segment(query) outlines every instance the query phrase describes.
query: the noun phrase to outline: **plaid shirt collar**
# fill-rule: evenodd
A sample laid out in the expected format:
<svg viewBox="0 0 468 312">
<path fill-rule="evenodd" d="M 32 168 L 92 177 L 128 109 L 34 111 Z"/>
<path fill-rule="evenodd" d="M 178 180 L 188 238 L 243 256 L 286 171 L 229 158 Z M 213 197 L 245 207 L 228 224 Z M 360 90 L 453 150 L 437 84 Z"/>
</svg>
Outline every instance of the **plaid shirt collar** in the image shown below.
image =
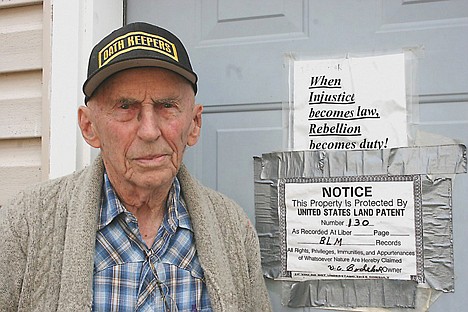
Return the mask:
<svg viewBox="0 0 468 312">
<path fill-rule="evenodd" d="M 196 311 L 211 311 L 210 301 L 204 280 L 204 274 L 197 255 L 194 243 L 194 235 L 189 216 L 181 193 L 179 181 L 175 177 L 166 202 L 167 209 L 155 240 L 152 246 L 146 246 L 139 232 L 137 219 L 121 203 L 106 174 L 102 188 L 102 198 L 98 231 L 96 235 L 96 248 L 94 268 L 93 291 L 93 311 L 112 311 L 114 305 L 118 305 L 120 311 L 163 311 L 162 305 L 171 305 L 175 302 L 181 311 Z M 161 301 L 154 298 L 167 298 Z"/>
<path fill-rule="evenodd" d="M 180 184 L 176 176 L 172 184 L 166 203 L 167 212 L 164 217 L 162 225 L 169 233 L 175 233 L 177 227 L 185 228 L 193 232 L 193 231 L 189 216 L 180 193 Z M 105 171 L 104 176 L 103 194 L 101 200 L 101 207 L 98 227 L 98 231 L 100 230 L 112 222 L 116 217 L 122 213 L 129 213 L 119 199 L 110 181 L 106 172 Z"/>
</svg>

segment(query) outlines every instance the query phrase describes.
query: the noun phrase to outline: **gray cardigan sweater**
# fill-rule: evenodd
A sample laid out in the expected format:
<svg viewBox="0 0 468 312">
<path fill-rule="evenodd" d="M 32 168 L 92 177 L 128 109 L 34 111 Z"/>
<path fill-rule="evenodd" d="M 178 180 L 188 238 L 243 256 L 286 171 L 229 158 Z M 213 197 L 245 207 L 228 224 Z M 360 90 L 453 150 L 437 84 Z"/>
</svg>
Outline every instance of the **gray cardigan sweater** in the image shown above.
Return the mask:
<svg viewBox="0 0 468 312">
<path fill-rule="evenodd" d="M 90 311 L 92 304 L 92 290 L 94 249 L 104 167 L 99 157 L 91 166 L 77 173 L 41 184 L 20 193 L 7 206 L 0 208 L 0 311 Z M 191 177 L 183 165 L 178 176 L 194 229 L 197 250 L 205 275 L 208 291 L 214 311 L 254 311 L 265 312 L 271 309 L 261 270 L 257 235 L 251 223 L 239 206 L 224 196 L 203 186 Z"/>
</svg>

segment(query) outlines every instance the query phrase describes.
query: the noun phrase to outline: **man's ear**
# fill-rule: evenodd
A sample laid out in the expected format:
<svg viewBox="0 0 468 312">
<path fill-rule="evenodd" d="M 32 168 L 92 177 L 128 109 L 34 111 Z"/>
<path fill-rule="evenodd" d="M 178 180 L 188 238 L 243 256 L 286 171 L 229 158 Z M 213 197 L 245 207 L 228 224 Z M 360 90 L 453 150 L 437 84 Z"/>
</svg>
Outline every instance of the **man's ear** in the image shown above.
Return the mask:
<svg viewBox="0 0 468 312">
<path fill-rule="evenodd" d="M 95 148 L 100 148 L 101 145 L 99 137 L 96 132 L 91 114 L 92 114 L 90 107 L 80 106 L 78 110 L 78 123 L 81 130 L 82 135 L 85 141 L 91 146 Z"/>
<path fill-rule="evenodd" d="M 192 127 L 188 137 L 187 144 L 188 146 L 192 146 L 196 144 L 200 136 L 202 123 L 202 116 L 203 106 L 199 104 L 194 105 L 193 114 Z"/>
</svg>

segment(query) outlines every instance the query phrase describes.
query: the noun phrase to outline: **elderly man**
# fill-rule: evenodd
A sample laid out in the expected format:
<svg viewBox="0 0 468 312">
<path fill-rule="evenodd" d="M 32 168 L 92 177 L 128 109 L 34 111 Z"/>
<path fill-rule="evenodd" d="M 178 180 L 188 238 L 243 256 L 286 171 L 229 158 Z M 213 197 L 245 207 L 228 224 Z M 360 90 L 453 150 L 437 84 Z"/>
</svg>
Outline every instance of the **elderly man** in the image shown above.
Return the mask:
<svg viewBox="0 0 468 312">
<path fill-rule="evenodd" d="M 271 310 L 260 266 L 258 241 L 253 227 L 240 207 L 222 195 L 201 185 L 190 176 L 182 162 L 185 147 L 195 145 L 200 135 L 202 106 L 194 104 L 198 78 L 193 71 L 186 51 L 179 39 L 166 30 L 146 23 L 134 23 L 114 31 L 95 46 L 90 57 L 87 79 L 83 87 L 86 105 L 79 108 L 78 117 L 81 132 L 87 143 L 102 151 L 91 166 L 82 171 L 26 190 L 14 198 L 9 205 L 0 209 L 0 230 L 2 241 L 0 248 L 0 311 L 263 311 Z"/>
</svg>

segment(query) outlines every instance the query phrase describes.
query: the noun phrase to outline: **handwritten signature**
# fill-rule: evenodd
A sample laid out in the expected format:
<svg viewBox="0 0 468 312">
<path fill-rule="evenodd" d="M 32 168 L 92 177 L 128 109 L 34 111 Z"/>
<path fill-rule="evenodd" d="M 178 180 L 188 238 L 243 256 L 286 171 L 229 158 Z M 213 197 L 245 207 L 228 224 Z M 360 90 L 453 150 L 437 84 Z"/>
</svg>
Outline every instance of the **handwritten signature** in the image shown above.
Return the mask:
<svg viewBox="0 0 468 312">
<path fill-rule="evenodd" d="M 357 267 L 356 264 L 350 264 L 346 267 L 330 265 L 330 263 L 328 266 L 329 270 L 333 271 L 337 271 L 358 272 L 374 272 L 383 273 L 387 267 L 385 266 L 380 266 L 372 265 L 374 266 L 369 266 L 366 264 L 362 265 L 364 266 Z"/>
</svg>

